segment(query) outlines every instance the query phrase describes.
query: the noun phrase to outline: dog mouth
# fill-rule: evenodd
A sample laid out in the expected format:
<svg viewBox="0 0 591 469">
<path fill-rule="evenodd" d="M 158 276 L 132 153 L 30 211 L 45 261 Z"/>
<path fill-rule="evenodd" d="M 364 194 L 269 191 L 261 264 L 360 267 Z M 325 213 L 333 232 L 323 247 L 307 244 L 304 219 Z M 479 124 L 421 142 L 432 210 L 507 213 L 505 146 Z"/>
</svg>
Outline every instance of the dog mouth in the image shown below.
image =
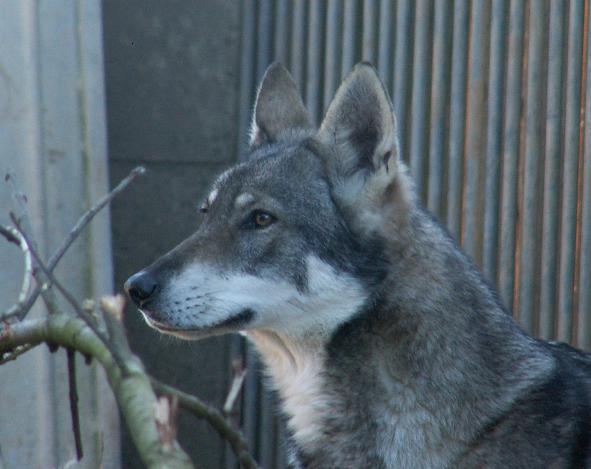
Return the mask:
<svg viewBox="0 0 591 469">
<path fill-rule="evenodd" d="M 187 329 L 172 326 L 163 323 L 154 319 L 151 315 L 152 314 L 149 310 L 143 309 L 138 310 L 141 312 L 148 325 L 156 329 L 167 332 L 182 331 Z"/>
<path fill-rule="evenodd" d="M 251 322 L 255 316 L 255 312 L 250 309 L 245 309 L 238 313 L 225 319 L 212 324 L 200 326 L 192 327 L 173 326 L 157 320 L 152 317 L 153 313 L 145 308 L 139 309 L 148 325 L 153 328 L 162 332 L 180 336 L 189 335 L 192 333 L 199 334 L 217 330 L 223 331 L 234 330 L 240 330 Z"/>
</svg>

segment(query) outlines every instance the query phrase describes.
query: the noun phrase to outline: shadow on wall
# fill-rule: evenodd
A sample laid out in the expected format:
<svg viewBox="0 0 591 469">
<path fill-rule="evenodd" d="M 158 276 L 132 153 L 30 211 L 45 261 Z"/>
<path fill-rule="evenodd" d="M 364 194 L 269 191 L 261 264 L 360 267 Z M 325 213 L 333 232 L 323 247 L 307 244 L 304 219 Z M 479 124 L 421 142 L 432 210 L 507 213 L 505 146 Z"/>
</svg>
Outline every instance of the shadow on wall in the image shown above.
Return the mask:
<svg viewBox="0 0 591 469">
<path fill-rule="evenodd" d="M 213 177 L 236 159 L 237 150 L 240 26 L 240 2 L 212 0 L 159 2 L 155 0 L 122 2 L 108 0 L 103 2 L 103 13 L 110 175 L 112 183 L 117 182 L 136 165 L 143 164 L 149 171 L 126 195 L 112 205 L 112 216 L 115 286 L 119 291 L 128 276 L 155 259 L 190 234 L 198 224 L 197 209 Z M 197 395 L 220 408 L 227 392 L 231 376 L 230 359 L 230 338 L 215 338 L 197 343 L 186 343 L 157 334 L 146 326 L 135 308 L 127 307 L 125 319 L 132 348 L 141 356 L 150 372 L 165 381 Z M 224 467 L 227 459 L 221 440 L 208 426 L 189 417 L 181 416 L 179 431 L 181 444 L 200 467 Z M 123 467 L 137 468 L 141 466 L 127 432 L 123 427 Z"/>
</svg>

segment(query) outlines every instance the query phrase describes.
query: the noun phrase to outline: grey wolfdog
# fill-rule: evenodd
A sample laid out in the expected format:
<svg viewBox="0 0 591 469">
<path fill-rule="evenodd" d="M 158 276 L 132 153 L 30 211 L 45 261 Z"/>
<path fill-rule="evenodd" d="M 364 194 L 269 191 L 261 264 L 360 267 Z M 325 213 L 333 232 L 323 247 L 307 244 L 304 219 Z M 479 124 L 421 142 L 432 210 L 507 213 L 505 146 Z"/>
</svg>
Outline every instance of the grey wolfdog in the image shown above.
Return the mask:
<svg viewBox="0 0 591 469">
<path fill-rule="evenodd" d="M 254 343 L 279 394 L 291 434 L 294 467 L 315 468 L 591 468 L 591 356 L 568 346 L 535 339 L 520 329 L 489 284 L 444 229 L 420 206 L 399 150 L 394 113 L 388 96 L 376 72 L 369 64 L 359 64 L 342 83 L 319 129 L 313 125 L 288 71 L 276 63 L 267 70 L 257 95 L 249 148 L 241 162 L 219 176 L 201 209 L 204 221 L 192 236 L 127 281 L 126 289 L 149 325 L 160 331 L 187 339 L 241 331 Z"/>
</svg>

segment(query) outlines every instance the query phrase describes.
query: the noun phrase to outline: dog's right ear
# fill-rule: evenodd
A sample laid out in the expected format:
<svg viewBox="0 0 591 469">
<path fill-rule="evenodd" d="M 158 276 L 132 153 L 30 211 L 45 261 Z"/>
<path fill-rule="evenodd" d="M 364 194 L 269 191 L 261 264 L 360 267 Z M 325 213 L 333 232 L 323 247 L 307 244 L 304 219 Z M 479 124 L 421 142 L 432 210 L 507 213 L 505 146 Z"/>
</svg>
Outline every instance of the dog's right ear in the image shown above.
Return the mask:
<svg viewBox="0 0 591 469">
<path fill-rule="evenodd" d="M 257 94 L 250 136 L 250 147 L 253 148 L 265 143 L 280 141 L 298 132 L 315 130 L 311 119 L 304 105 L 295 83 L 291 76 L 284 66 L 278 63 L 274 63 L 269 66 L 264 75 Z"/>
<path fill-rule="evenodd" d="M 401 202 L 413 196 L 405 177 L 405 170 L 400 159 L 395 117 L 389 97 L 375 69 L 366 62 L 357 65 L 342 83 L 328 109 L 316 138 L 324 148 L 324 157 L 335 200 L 362 219 L 362 224 L 368 226 L 380 218 L 372 215 L 381 211 L 404 206 Z M 399 202 L 391 203 L 394 196 Z"/>
</svg>

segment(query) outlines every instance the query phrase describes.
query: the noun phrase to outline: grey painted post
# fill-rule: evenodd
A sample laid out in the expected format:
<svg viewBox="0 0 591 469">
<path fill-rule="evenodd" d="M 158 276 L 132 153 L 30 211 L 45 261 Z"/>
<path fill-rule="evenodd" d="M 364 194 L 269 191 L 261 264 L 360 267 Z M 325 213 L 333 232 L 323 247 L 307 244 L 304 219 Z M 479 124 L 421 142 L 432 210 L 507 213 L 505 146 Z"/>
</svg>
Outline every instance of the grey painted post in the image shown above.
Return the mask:
<svg viewBox="0 0 591 469">
<path fill-rule="evenodd" d="M 80 215 L 107 190 L 107 171 L 101 13 L 99 0 L 21 0 L 3 2 L 0 17 L 0 170 L 3 174 L 9 166 L 14 170 L 27 194 L 32 224 L 41 249 L 45 255 L 52 252 Z M 49 354 L 47 347 L 39 348 L 0 368 L 0 443 L 5 469 L 64 467 L 119 467 L 119 425 L 116 407 L 101 370 L 78 359 L 78 383 L 84 454 L 83 463 L 75 464 L 75 453 L 69 408 L 65 351 Z M 67 254 L 58 270 L 58 275 L 77 297 L 86 298 L 112 292 L 112 276 L 109 213 L 103 212 Z M 16 301 L 22 272 L 22 262 L 17 249 L 7 243 L 0 243 L 0 312 Z M 8 223 L 7 212 L 10 206 L 10 191 L 0 182 L 0 223 Z M 30 315 L 46 314 L 39 304 Z"/>
</svg>

